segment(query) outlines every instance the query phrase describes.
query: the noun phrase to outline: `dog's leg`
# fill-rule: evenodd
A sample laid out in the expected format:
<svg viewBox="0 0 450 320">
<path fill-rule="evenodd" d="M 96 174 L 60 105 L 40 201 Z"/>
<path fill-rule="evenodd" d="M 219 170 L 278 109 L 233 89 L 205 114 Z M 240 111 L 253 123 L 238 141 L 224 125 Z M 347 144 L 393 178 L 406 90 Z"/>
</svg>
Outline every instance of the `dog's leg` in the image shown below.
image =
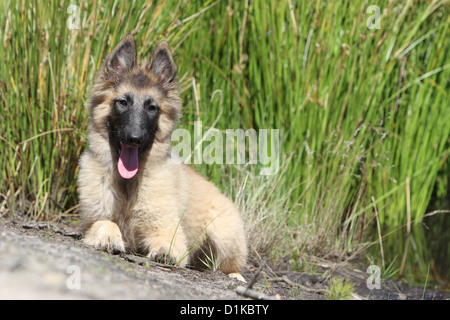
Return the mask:
<svg viewBox="0 0 450 320">
<path fill-rule="evenodd" d="M 91 227 L 87 230 L 85 234 L 84 243 L 91 245 L 100 250 L 105 250 L 110 253 L 114 253 L 125 252 L 125 247 L 119 227 L 113 222 L 106 220 L 101 220 L 93 223 Z"/>
<path fill-rule="evenodd" d="M 176 215 L 169 212 L 161 212 L 149 214 L 143 214 L 141 211 L 140 215 L 138 231 L 139 245 L 151 260 L 159 262 L 181 266 L 185 266 L 189 262 L 186 237 L 184 233 L 178 217 Z"/>
<path fill-rule="evenodd" d="M 247 249 L 244 229 L 237 210 L 233 207 L 229 207 L 226 211 L 221 213 L 207 228 L 208 240 L 215 249 L 218 261 L 220 262 L 219 269 L 233 277 L 243 280 L 242 276 L 235 276 L 239 274 L 244 267 L 247 259 Z"/>
<path fill-rule="evenodd" d="M 216 233 L 217 234 L 211 234 L 211 240 L 218 249 L 216 258 L 220 263 L 218 268 L 225 273 L 240 280 L 244 279 L 239 274 L 245 265 L 247 254 L 246 250 L 243 246 L 243 244 L 238 241 L 233 240 L 226 236 L 221 238 L 221 235 Z"/>
<path fill-rule="evenodd" d="M 240 273 L 240 272 L 245 264 L 246 258 L 246 251 L 242 244 L 232 244 L 229 239 L 219 239 L 220 235 L 209 229 L 208 231 L 210 235 L 207 239 L 204 240 L 199 249 L 195 250 L 191 257 L 191 262 L 194 267 L 201 270 L 205 270 L 212 268 L 221 270 L 229 276 L 243 282 L 247 282 Z M 233 248 L 236 250 L 231 250 Z"/>
<path fill-rule="evenodd" d="M 94 152 L 88 150 L 82 156 L 80 160 L 80 170 L 78 178 L 78 185 L 80 205 L 80 216 L 82 224 L 84 236 L 83 242 L 100 250 L 105 250 L 112 253 L 125 251 L 125 246 L 121 232 L 117 224 L 112 222 L 113 218 L 114 207 L 116 202 L 112 187 L 114 183 L 108 168 L 94 158 Z M 98 139 L 96 145 L 102 144 Z M 94 141 L 99 137 L 94 135 Z"/>
<path fill-rule="evenodd" d="M 146 240 L 148 245 L 149 250 L 148 257 L 153 261 L 157 261 L 169 264 L 184 266 L 189 262 L 188 251 L 186 244 L 186 239 L 184 234 L 180 227 L 176 228 L 172 228 L 165 226 L 164 228 L 152 233 Z"/>
</svg>

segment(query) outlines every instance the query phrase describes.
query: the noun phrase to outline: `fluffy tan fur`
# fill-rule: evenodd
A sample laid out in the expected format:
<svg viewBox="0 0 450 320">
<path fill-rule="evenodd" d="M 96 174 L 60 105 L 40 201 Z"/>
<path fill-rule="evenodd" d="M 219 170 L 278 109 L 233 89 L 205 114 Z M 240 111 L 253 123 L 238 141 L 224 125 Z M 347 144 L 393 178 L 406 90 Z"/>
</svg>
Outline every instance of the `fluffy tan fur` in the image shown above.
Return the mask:
<svg viewBox="0 0 450 320">
<path fill-rule="evenodd" d="M 125 251 L 146 254 L 151 260 L 162 260 L 167 257 L 174 263 L 184 266 L 188 263 L 201 268 L 202 264 L 199 259 L 204 259 L 203 254 L 213 252 L 215 260 L 219 262 L 219 269 L 226 273 L 235 273 L 241 271 L 247 260 L 247 247 L 243 224 L 238 211 L 232 202 L 227 198 L 212 184 L 191 168 L 172 159 L 170 155 L 171 142 L 170 137 L 182 108 L 176 83 L 165 87 L 161 86 L 157 75 L 153 74 L 148 67 L 158 50 L 167 49 L 167 44 L 163 43 L 158 46 L 147 64 L 142 67 L 137 64 L 122 74 L 119 79 L 111 79 L 105 76 L 108 68 L 108 60 L 125 41 L 134 42 L 131 36 L 127 36 L 105 60 L 92 90 L 90 104 L 91 120 L 88 128 L 90 141 L 89 146 L 80 159 L 80 169 L 78 179 L 82 224 L 85 235 L 84 242 L 99 249 L 114 252 L 121 252 Z M 138 173 L 133 179 L 125 180 L 117 173 L 117 163 L 112 155 L 108 134 L 107 122 L 113 100 L 117 95 L 130 90 L 137 94 L 150 94 L 162 108 L 155 139 L 150 151 L 140 163 Z M 136 76 L 145 75 L 145 83 L 136 83 Z"/>
</svg>

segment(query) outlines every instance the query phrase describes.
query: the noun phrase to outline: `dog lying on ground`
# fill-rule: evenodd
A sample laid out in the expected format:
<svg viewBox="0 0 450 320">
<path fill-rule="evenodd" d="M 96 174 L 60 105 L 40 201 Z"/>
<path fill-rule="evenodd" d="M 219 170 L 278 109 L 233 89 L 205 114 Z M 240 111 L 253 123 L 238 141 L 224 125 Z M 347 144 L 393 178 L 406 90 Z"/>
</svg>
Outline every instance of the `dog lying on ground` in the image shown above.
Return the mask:
<svg viewBox="0 0 450 320">
<path fill-rule="evenodd" d="M 181 113 L 182 107 L 178 92 L 177 68 L 167 44 L 163 42 L 156 47 L 148 61 L 141 66 L 138 63 L 134 38 L 128 34 L 106 58 L 98 73 L 89 101 L 90 121 L 88 129 L 89 147 L 81 156 L 78 182 L 82 225 L 86 243 L 98 249 L 110 252 L 129 252 L 147 255 L 151 260 L 201 268 L 206 255 L 215 261 L 219 269 L 228 274 L 240 272 L 246 263 L 247 247 L 243 224 L 236 206 L 212 184 L 188 166 L 175 161 L 171 156 L 171 134 Z"/>
</svg>

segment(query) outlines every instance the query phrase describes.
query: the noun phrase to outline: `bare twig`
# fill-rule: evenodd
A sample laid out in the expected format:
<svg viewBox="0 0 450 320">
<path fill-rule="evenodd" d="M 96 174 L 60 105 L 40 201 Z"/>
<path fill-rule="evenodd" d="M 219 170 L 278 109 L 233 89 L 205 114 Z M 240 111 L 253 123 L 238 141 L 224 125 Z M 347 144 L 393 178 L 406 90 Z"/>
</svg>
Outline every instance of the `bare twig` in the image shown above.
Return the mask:
<svg viewBox="0 0 450 320">
<path fill-rule="evenodd" d="M 259 267 L 255 273 L 252 278 L 249 282 L 247 286 L 247 289 L 252 289 L 253 285 L 255 284 L 257 279 L 259 275 L 262 271 L 267 262 L 267 260 L 268 259 L 264 258 L 261 263 Z"/>
<path fill-rule="evenodd" d="M 313 293 L 323 294 L 327 291 L 324 289 L 320 289 L 310 288 L 295 282 L 291 281 L 288 277 L 284 275 L 285 276 L 269 279 L 269 281 L 277 282 L 278 281 L 282 281 L 289 285 L 293 287 L 296 287 L 306 292 Z"/>
<path fill-rule="evenodd" d="M 249 289 L 247 287 L 239 286 L 236 289 L 236 293 L 242 296 L 257 300 L 279 300 L 281 296 L 277 295 L 273 296 L 264 294 L 264 293 Z"/>
<path fill-rule="evenodd" d="M 277 295 L 273 296 L 264 294 L 264 293 L 256 291 L 251 289 L 256 282 L 259 275 L 262 271 L 265 265 L 266 265 L 267 259 L 264 258 L 261 263 L 259 267 L 248 284 L 247 287 L 239 286 L 236 289 L 236 293 L 242 296 L 258 300 L 279 300 L 281 296 Z"/>
</svg>

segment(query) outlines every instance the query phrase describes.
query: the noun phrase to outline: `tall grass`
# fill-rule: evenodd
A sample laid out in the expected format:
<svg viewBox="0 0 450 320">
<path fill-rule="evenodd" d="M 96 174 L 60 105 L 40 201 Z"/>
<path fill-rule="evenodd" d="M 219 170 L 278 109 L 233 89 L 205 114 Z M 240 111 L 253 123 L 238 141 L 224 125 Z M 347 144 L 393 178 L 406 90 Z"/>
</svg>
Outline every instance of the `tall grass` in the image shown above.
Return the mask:
<svg viewBox="0 0 450 320">
<path fill-rule="evenodd" d="M 360 253 L 371 241 L 384 247 L 386 264 L 396 256 L 402 257 L 408 242 L 406 268 L 414 268 L 416 260 L 430 259 L 419 234 L 412 228 L 409 242 L 405 241 L 406 223 L 419 225 L 426 213 L 434 190 L 445 190 L 449 155 L 450 111 L 448 100 L 450 70 L 448 1 L 376 1 L 381 10 L 380 29 L 368 29 L 367 1 L 194 1 L 45 2 L 0 1 L 0 99 L 4 110 L 0 115 L 0 215 L 24 214 L 34 219 L 57 217 L 77 209 L 76 181 L 77 160 L 86 143 L 87 112 L 85 105 L 95 73 L 103 58 L 124 34 L 133 33 L 138 41 L 138 57 L 147 58 L 155 44 L 162 39 L 168 40 L 180 67 L 179 78 L 185 108 L 181 126 L 193 132 L 194 120 L 223 131 L 229 128 L 281 129 L 280 171 L 275 176 L 258 176 L 259 167 L 252 165 L 196 165 L 198 169 L 234 198 L 244 212 L 253 252 L 270 254 L 275 260 L 289 254 L 294 258 L 307 255 L 342 257 Z M 68 30 L 67 21 L 71 15 L 67 10 L 70 4 L 80 5 L 80 30 Z M 376 227 L 377 218 L 383 235 L 399 229 L 380 241 Z"/>
</svg>

